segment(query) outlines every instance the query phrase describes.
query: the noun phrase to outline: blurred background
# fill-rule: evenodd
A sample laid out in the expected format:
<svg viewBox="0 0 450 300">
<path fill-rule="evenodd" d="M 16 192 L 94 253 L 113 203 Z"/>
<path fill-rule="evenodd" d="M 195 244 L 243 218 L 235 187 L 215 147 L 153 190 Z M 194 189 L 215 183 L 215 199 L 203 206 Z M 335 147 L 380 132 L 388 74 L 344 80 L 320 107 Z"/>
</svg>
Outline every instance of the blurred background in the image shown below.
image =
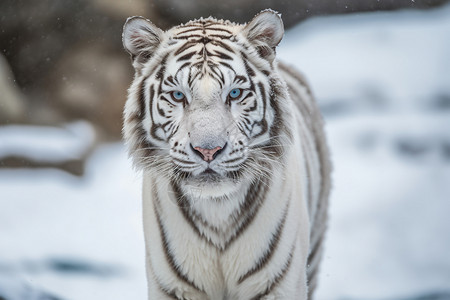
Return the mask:
<svg viewBox="0 0 450 300">
<path fill-rule="evenodd" d="M 135 15 L 145 16 L 164 29 L 195 18 L 213 16 L 243 23 L 248 21 L 262 9 L 271 8 L 282 13 L 287 34 L 278 49 L 278 58 L 302 70 L 309 80 L 325 119 L 334 168 L 334 188 L 331 196 L 330 225 L 316 299 L 450 299 L 450 4 L 445 0 L 316 0 L 312 1 L 276 0 L 232 0 L 219 2 L 202 0 L 1 0 L 0 9 L 0 300 L 47 299 L 146 299 L 145 269 L 140 202 L 140 174 L 133 171 L 121 141 L 122 111 L 133 75 L 130 58 L 122 48 L 121 33 L 126 18 Z"/>
</svg>

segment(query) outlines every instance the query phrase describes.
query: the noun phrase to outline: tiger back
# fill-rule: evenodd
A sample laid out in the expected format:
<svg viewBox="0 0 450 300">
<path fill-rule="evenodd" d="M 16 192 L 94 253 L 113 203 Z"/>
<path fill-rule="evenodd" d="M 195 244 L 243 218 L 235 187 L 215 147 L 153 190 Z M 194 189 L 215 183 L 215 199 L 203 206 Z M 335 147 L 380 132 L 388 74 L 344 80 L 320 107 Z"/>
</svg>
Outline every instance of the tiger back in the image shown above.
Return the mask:
<svg viewBox="0 0 450 300">
<path fill-rule="evenodd" d="M 284 31 L 280 16 L 270 9 L 257 15 L 250 23 L 243 25 L 212 18 L 200 19 L 163 31 L 142 17 L 129 18 L 124 26 L 123 41 L 125 49 L 131 54 L 135 75 L 124 110 L 124 138 L 135 166 L 143 172 L 143 214 L 149 299 L 311 299 L 314 290 L 323 246 L 330 184 L 330 166 L 321 117 L 310 91 L 302 76 L 292 68 L 277 62 L 275 49 L 283 37 Z"/>
</svg>

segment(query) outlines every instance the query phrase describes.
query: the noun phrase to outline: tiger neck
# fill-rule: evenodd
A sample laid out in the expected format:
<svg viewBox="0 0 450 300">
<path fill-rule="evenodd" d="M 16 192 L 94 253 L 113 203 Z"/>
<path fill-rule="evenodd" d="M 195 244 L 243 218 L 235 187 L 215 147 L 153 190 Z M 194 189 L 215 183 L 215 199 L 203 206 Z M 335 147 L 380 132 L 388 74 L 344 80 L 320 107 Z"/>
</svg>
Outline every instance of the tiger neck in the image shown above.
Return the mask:
<svg viewBox="0 0 450 300">
<path fill-rule="evenodd" d="M 186 193 L 180 186 L 174 183 L 170 183 L 169 193 L 165 196 L 173 197 L 171 202 L 176 203 L 186 221 L 198 235 L 220 250 L 226 250 L 229 245 L 250 225 L 263 204 L 268 192 L 270 185 L 267 178 L 261 178 L 253 182 L 242 182 L 235 192 L 219 197 L 199 197 L 190 193 Z M 157 193 L 164 192 L 158 189 Z"/>
</svg>

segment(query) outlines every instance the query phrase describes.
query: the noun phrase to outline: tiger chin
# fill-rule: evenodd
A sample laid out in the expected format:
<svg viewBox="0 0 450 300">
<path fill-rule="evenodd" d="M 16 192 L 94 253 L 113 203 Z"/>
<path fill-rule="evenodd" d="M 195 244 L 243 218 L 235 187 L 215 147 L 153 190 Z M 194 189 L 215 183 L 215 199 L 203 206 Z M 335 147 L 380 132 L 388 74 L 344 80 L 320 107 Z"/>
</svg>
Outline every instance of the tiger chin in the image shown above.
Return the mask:
<svg viewBox="0 0 450 300">
<path fill-rule="evenodd" d="M 148 291 L 148 299 L 219 299 L 223 300 L 276 299 L 311 299 L 316 285 L 326 225 L 331 166 L 320 114 L 309 88 L 301 74 L 276 59 L 276 48 L 285 33 L 281 17 L 274 11 L 264 10 L 245 25 L 212 18 L 200 18 L 164 31 L 142 17 L 128 18 L 123 31 L 123 46 L 131 56 L 135 74 L 124 110 L 124 138 L 135 167 L 143 171 L 143 213 Z"/>
</svg>

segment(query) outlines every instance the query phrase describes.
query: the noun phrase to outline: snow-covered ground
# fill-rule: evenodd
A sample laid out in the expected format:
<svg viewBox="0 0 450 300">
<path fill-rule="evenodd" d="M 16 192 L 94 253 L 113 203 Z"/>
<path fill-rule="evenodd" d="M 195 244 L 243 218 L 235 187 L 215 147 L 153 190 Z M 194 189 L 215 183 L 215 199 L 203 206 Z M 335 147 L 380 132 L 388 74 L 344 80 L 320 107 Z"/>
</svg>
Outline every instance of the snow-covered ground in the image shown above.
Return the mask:
<svg viewBox="0 0 450 300">
<path fill-rule="evenodd" d="M 277 53 L 279 57 L 297 66 L 308 76 L 326 118 L 326 128 L 335 166 L 329 228 L 317 299 L 406 299 L 450 290 L 450 6 L 430 11 L 409 11 L 314 18 L 290 30 Z M 79 178 L 54 170 L 0 170 L 0 294 L 8 300 L 41 299 L 33 290 L 44 290 L 63 299 L 84 300 L 145 299 L 146 292 L 140 202 L 140 177 L 133 172 L 121 144 L 101 146 L 89 160 L 85 177 Z"/>
<path fill-rule="evenodd" d="M 400 299 L 440 291 L 450 291 L 450 5 L 441 9 L 426 12 L 412 11 L 315 18 L 289 31 L 277 55 L 293 62 L 307 74 L 326 117 L 328 134 L 335 167 L 330 215 L 331 219 L 320 285 L 317 295 L 317 299 Z"/>
<path fill-rule="evenodd" d="M 46 126 L 8 125 L 0 127 L 0 159 L 9 156 L 18 156 L 40 161 L 62 162 L 73 159 L 80 159 L 86 155 L 95 142 L 95 130 L 87 121 L 80 121 L 67 124 L 61 128 Z"/>
</svg>

